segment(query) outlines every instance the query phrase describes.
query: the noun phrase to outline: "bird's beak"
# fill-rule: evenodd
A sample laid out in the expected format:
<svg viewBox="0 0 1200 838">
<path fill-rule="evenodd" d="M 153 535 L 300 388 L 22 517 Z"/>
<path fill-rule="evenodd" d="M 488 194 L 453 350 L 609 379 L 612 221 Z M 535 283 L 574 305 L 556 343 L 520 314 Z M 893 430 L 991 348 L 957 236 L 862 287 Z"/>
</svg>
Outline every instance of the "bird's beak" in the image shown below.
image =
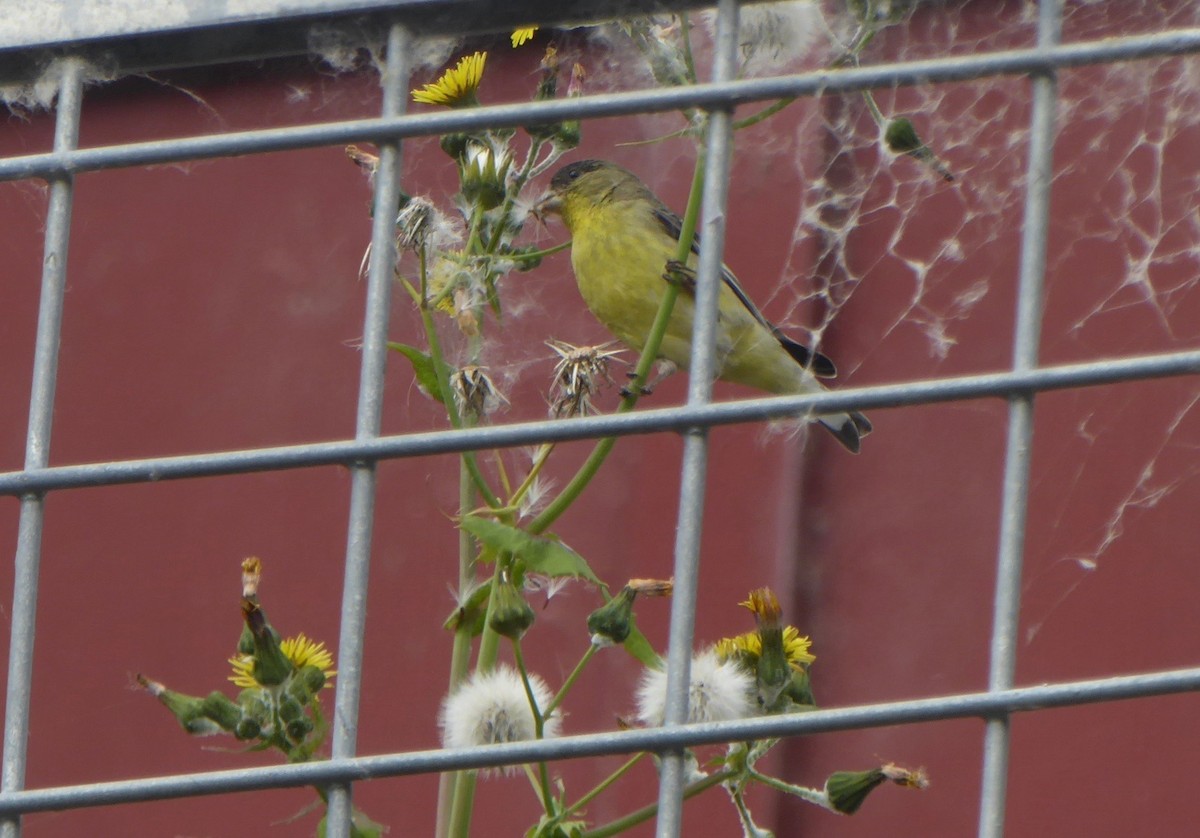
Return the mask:
<svg viewBox="0 0 1200 838">
<path fill-rule="evenodd" d="M 534 205 L 532 209 L 532 213 L 540 222 L 545 223 L 545 215 L 560 213 L 562 206 L 562 197 L 552 190 L 547 190 L 538 200 Z"/>
</svg>

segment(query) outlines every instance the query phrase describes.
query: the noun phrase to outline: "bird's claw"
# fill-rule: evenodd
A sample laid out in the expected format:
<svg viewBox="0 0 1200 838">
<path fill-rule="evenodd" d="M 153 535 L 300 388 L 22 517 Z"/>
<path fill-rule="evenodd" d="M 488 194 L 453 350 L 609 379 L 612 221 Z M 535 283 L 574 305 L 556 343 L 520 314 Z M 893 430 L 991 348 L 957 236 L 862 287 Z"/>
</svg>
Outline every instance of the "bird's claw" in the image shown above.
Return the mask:
<svg viewBox="0 0 1200 838">
<path fill-rule="evenodd" d="M 696 284 L 696 272 L 686 264 L 677 260 L 671 260 L 666 263 L 662 277 L 666 282 L 678 286 L 685 291 L 694 292 Z"/>
<path fill-rule="evenodd" d="M 630 387 L 626 386 L 621 387 L 619 391 L 622 398 L 629 398 L 635 396 L 650 396 L 653 392 L 653 387 L 647 384 L 637 385 L 636 390 Z M 638 374 L 633 371 L 626 371 L 626 377 L 632 380 L 636 380 Z"/>
</svg>

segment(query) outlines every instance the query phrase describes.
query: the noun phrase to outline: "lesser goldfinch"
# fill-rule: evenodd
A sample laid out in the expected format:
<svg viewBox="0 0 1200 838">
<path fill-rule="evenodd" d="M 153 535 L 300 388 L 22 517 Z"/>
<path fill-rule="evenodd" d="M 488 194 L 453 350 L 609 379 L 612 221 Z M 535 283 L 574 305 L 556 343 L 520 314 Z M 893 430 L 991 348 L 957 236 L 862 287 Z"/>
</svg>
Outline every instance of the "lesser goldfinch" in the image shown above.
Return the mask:
<svg viewBox="0 0 1200 838">
<path fill-rule="evenodd" d="M 637 176 L 620 166 L 602 160 L 586 160 L 564 166 L 553 177 L 548 195 L 538 206 L 543 211 L 559 214 L 572 235 L 571 260 L 580 291 L 589 309 L 616 337 L 639 352 L 643 348 L 668 283 L 695 268 L 699 243 L 694 241 L 687 268 L 668 269 L 668 263 L 676 258 L 682 222 Z M 722 267 L 716 364 L 717 378 L 781 395 L 821 392 L 824 388 L 817 378 L 834 378 L 837 369 L 829 358 L 787 338 L 761 314 L 726 266 Z M 679 294 L 659 350 L 660 357 L 683 369 L 689 367 L 694 305 L 691 293 Z M 860 438 L 871 431 L 871 424 L 862 413 L 850 412 L 816 417 L 850 452 L 859 452 Z"/>
</svg>

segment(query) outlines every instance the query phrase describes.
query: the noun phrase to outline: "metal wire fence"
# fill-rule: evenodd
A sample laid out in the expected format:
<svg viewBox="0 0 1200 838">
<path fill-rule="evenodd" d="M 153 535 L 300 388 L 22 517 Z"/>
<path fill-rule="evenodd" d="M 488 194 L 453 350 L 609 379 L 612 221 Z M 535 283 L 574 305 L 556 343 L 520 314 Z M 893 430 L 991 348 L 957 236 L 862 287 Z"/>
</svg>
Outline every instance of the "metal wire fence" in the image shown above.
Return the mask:
<svg viewBox="0 0 1200 838">
<path fill-rule="evenodd" d="M 1200 689 L 1200 668 L 1026 688 L 1013 688 L 1034 400 L 1040 392 L 1200 372 L 1200 350 L 1048 368 L 1038 363 L 1058 70 L 1065 67 L 1200 52 L 1200 31 L 1194 29 L 1060 46 L 1061 5 L 1053 0 L 1041 2 L 1036 48 L 764 79 L 735 80 L 737 2 L 720 3 L 714 79 L 694 87 L 596 95 L 583 98 L 409 116 L 403 113 L 409 82 L 405 62 L 413 21 L 425 21 L 430 3 L 382 3 L 391 19 L 379 118 L 80 149 L 78 143 L 85 63 L 63 44 L 53 151 L 0 160 L 0 180 L 42 179 L 49 183 L 42 287 L 24 468 L 0 476 L 0 493 L 20 498 L 0 799 L 4 835 L 18 835 L 23 813 L 320 783 L 330 786 L 329 835 L 348 835 L 352 784 L 362 779 L 649 750 L 663 755 L 657 834 L 679 835 L 683 780 L 682 748 L 701 744 L 963 717 L 987 719 L 979 835 L 1003 834 L 1010 714 L 1023 711 Z M 686 406 L 638 413 L 387 437 L 379 436 L 383 380 L 402 141 L 408 138 L 481 128 L 676 109 L 687 106 L 708 110 L 708 167 L 693 374 Z M 376 464 L 387 459 L 667 430 L 685 435 L 669 656 L 669 707 L 664 728 L 468 749 L 357 757 L 356 731 L 362 674 L 365 595 L 372 539 Z M 65 489 L 332 465 L 346 465 L 352 474 L 332 757 L 326 762 L 39 789 L 24 788 L 43 510 L 46 494 Z M 730 149 L 732 107 L 741 103 L 877 87 L 969 79 L 1005 74 L 1028 76 L 1033 92 L 1014 354 L 1009 372 L 716 404 L 709 404 L 717 273 Z M 73 179 L 83 172 L 366 141 L 378 143 L 381 151 L 375 198 L 355 439 L 243 451 L 220 451 L 187 456 L 49 467 L 49 447 L 72 218 Z M 687 669 L 691 651 L 708 428 L 803 413 L 901 406 L 986 397 L 1006 397 L 1009 408 L 988 690 L 978 693 L 723 723 L 685 725 Z M 506 10 L 497 25 L 554 21 L 539 8 Z M 616 11 L 598 2 L 592 15 Z"/>
</svg>

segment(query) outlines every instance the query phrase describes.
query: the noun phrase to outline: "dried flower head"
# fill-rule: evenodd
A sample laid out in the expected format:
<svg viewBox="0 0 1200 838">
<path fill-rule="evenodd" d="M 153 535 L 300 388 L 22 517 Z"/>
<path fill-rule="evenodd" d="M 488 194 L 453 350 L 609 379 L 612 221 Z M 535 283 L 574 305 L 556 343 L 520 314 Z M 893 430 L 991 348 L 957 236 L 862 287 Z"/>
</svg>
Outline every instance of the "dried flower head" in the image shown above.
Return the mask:
<svg viewBox="0 0 1200 838">
<path fill-rule="evenodd" d="M 904 768 L 893 763 L 888 763 L 881 766 L 880 770 L 886 778 L 901 786 L 921 790 L 928 788 L 929 782 L 924 766 L 914 770 Z"/>
<path fill-rule="evenodd" d="M 419 90 L 412 91 L 412 97 L 414 101 L 427 104 L 442 105 L 452 108 L 479 104 L 475 95 L 482 78 L 487 56 L 485 52 L 476 52 L 471 55 L 461 58 L 453 68 L 448 69 L 434 82 L 426 84 Z"/>
<path fill-rule="evenodd" d="M 581 63 L 577 62 L 573 64 L 571 78 L 568 87 L 567 96 L 573 98 L 581 96 L 583 92 L 583 88 L 586 77 L 586 71 L 584 67 Z"/>
<path fill-rule="evenodd" d="M 502 405 L 510 403 L 497 388 L 484 367 L 468 365 L 451 374 L 450 383 L 460 410 L 479 418 L 492 413 Z"/>
<path fill-rule="evenodd" d="M 755 685 L 754 676 L 732 661 L 722 661 L 714 649 L 708 649 L 696 655 L 691 661 L 688 722 L 724 721 L 749 717 L 755 714 L 753 695 Z M 661 726 L 664 717 L 666 700 L 666 671 L 646 669 L 637 688 L 638 719 L 646 726 Z"/>
<path fill-rule="evenodd" d="M 591 400 L 604 383 L 615 384 L 608 371 L 610 359 L 620 354 L 622 349 L 609 349 L 613 342 L 595 346 L 578 347 L 562 341 L 553 340 L 546 343 L 558 354 L 560 361 L 555 365 L 551 396 L 551 415 L 559 418 L 580 415 L 587 415 L 593 412 Z"/>
<path fill-rule="evenodd" d="M 535 739 L 536 724 L 520 674 L 510 667 L 502 665 L 489 672 L 474 674 L 443 700 L 439 718 L 443 744 L 450 749 Z M 529 686 L 539 710 L 548 707 L 553 696 L 548 686 L 539 676 L 529 674 Z M 544 721 L 543 738 L 552 738 L 558 736 L 561 725 L 561 715 L 556 712 Z"/>
<path fill-rule="evenodd" d="M 657 597 L 671 596 L 673 592 L 673 579 L 662 580 L 660 579 L 636 578 L 628 580 L 627 586 L 642 596 Z"/>
<path fill-rule="evenodd" d="M 345 147 L 345 152 L 348 158 L 353 162 L 367 175 L 369 180 L 373 181 L 376 172 L 379 164 L 380 158 L 376 155 L 366 151 L 352 144 Z"/>
<path fill-rule="evenodd" d="M 399 249 L 416 251 L 422 249 L 427 245 L 437 212 L 432 202 L 420 196 L 408 199 L 399 211 L 396 221 L 396 239 Z"/>
<path fill-rule="evenodd" d="M 247 599 L 256 597 L 262 574 L 262 561 L 256 557 L 248 557 L 242 561 L 242 596 Z"/>
</svg>

